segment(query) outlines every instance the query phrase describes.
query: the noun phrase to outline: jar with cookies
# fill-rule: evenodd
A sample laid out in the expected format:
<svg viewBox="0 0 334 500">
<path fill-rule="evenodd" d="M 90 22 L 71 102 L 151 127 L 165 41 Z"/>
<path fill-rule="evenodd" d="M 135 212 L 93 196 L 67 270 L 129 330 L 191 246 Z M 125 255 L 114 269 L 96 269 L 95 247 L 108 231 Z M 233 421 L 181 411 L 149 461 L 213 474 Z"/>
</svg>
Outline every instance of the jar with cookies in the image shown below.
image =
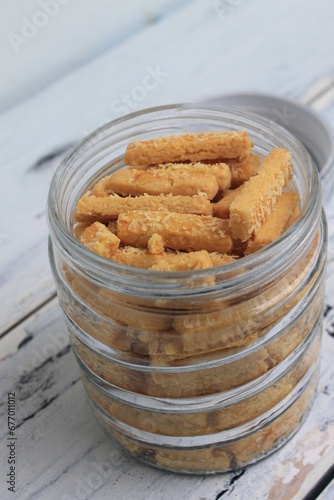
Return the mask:
<svg viewBox="0 0 334 500">
<path fill-rule="evenodd" d="M 191 105 L 174 105 L 141 111 L 107 124 L 83 140 L 57 170 L 51 183 L 48 202 L 49 255 L 57 292 L 74 352 L 81 370 L 82 380 L 95 415 L 111 436 L 135 457 L 155 467 L 183 473 L 208 474 L 234 470 L 263 458 L 277 449 L 296 433 L 309 413 L 316 391 L 322 325 L 327 236 L 326 220 L 322 209 L 320 180 L 312 159 L 302 144 L 283 128 L 255 115 L 233 109 Z"/>
</svg>

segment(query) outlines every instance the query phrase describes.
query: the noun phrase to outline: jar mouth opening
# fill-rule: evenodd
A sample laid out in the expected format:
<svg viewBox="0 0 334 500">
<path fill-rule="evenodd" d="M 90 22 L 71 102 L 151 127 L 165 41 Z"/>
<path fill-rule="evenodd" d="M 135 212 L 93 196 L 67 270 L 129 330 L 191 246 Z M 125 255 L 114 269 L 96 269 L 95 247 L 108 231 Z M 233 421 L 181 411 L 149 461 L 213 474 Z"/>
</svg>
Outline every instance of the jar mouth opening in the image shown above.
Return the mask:
<svg viewBox="0 0 334 500">
<path fill-rule="evenodd" d="M 300 141 L 283 128 L 274 122 L 245 111 L 237 111 L 235 108 L 188 104 L 177 104 L 152 108 L 130 114 L 108 123 L 99 128 L 83 139 L 58 167 L 51 182 L 48 197 L 48 223 L 52 242 L 65 250 L 67 255 L 75 262 L 93 274 L 101 274 L 106 282 L 116 276 L 122 280 L 137 280 L 148 283 L 153 286 L 170 285 L 191 279 L 200 281 L 197 285 L 201 289 L 201 279 L 218 276 L 227 287 L 237 285 L 239 277 L 244 280 L 246 271 L 248 279 L 259 278 L 261 273 L 265 273 L 270 263 L 279 262 L 278 256 L 284 254 L 285 260 L 296 238 L 302 240 L 308 232 L 307 228 L 316 223 L 320 216 L 321 196 L 321 188 L 317 170 L 310 155 Z M 257 148 L 256 140 L 261 142 L 259 148 L 264 151 L 266 147 L 282 147 L 292 152 L 292 158 L 294 177 L 297 181 L 293 187 L 299 192 L 300 204 L 300 213 L 293 225 L 271 244 L 261 250 L 230 263 L 206 269 L 187 271 L 155 271 L 127 266 L 105 259 L 87 249 L 71 232 L 70 221 L 75 208 L 75 204 L 84 191 L 78 191 L 75 198 L 69 192 L 69 183 L 72 173 L 83 169 L 86 182 L 89 175 L 88 163 L 94 164 L 94 158 L 102 165 L 107 166 L 116 158 L 111 155 L 117 150 L 117 144 L 127 144 L 144 132 L 151 137 L 162 135 L 167 126 L 170 133 L 213 130 L 217 131 L 246 129 Z M 306 182 L 307 188 L 306 193 L 301 192 L 300 182 Z M 107 157 L 103 156 L 107 149 L 106 143 L 111 144 Z M 203 283 L 203 288 L 208 289 L 212 287 Z"/>
</svg>

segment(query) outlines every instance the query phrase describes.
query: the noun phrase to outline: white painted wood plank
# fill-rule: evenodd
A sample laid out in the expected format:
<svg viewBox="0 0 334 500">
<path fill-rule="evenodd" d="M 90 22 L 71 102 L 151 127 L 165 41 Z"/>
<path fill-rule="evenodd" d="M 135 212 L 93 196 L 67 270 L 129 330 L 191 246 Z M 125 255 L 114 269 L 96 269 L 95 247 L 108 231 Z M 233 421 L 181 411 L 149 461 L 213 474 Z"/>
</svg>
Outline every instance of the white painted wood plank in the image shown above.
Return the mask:
<svg viewBox="0 0 334 500">
<path fill-rule="evenodd" d="M 134 2 L 130 0 L 107 0 L 96 0 L 92 2 L 88 0 L 26 0 L 22 2 L 13 2 L 9 0 L 2 0 L 0 31 L 3 42 L 1 46 L 1 56 L 2 66 L 5 70 L 0 73 L 0 110 L 7 109 L 64 75 L 95 57 L 146 26 L 172 8 L 178 8 L 188 0 L 138 0 Z"/>
<path fill-rule="evenodd" d="M 331 482 L 325 489 L 318 497 L 318 500 L 333 500 L 334 496 L 334 478 Z"/>
<path fill-rule="evenodd" d="M 330 104 L 334 102 L 334 81 L 332 87 L 327 93 L 322 96 L 318 98 L 316 102 L 312 104 L 312 108 L 315 110 L 319 112 L 325 110 Z"/>
<path fill-rule="evenodd" d="M 105 121 L 119 117 L 125 112 L 155 105 L 196 100 L 224 92 L 251 90 L 279 93 L 298 98 L 307 88 L 321 77 L 334 72 L 332 24 L 334 5 L 330 0 L 322 0 L 316 4 L 310 0 L 299 0 L 276 2 L 268 10 L 266 1 L 240 2 L 221 18 L 213 2 L 199 0 L 105 53 L 100 57 L 63 78 L 35 96 L 0 117 L 1 142 L 0 153 L 1 176 L 0 191 L 0 213 L 5 215 L 0 222 L 0 274 L 1 278 L 0 301 L 3 310 L 0 319 L 0 332 L 7 329 L 52 295 L 53 287 L 46 252 L 47 229 L 44 220 L 45 203 L 52 171 L 62 155 L 33 169 L 43 156 L 64 148 Z M 153 71 L 158 71 L 155 88 L 145 90 L 144 77 Z M 144 97 L 140 102 L 136 96 L 136 85 L 144 88 Z M 122 103 L 126 96 L 130 95 L 130 106 Z M 320 49 L 314 51 L 314 39 Z"/>
<path fill-rule="evenodd" d="M 54 285 L 49 265 L 47 243 L 48 232 L 45 217 L 47 192 L 52 174 L 63 154 L 58 154 L 54 160 L 48 161 L 39 167 L 31 169 L 32 163 L 21 158 L 24 166 L 19 175 L 15 176 L 15 165 L 12 172 L 6 172 L 6 164 L 1 163 L 2 179 L 0 186 L 0 213 L 5 215 L 0 220 L 0 232 L 1 236 L 0 245 L 0 295 L 1 301 L 0 334 L 21 319 L 27 314 L 55 294 Z"/>
<path fill-rule="evenodd" d="M 333 84 L 333 80 L 327 77 L 323 77 L 318 80 L 315 84 L 310 87 L 300 99 L 300 102 L 307 104 L 315 99 L 321 94 L 326 92 Z"/>
</svg>

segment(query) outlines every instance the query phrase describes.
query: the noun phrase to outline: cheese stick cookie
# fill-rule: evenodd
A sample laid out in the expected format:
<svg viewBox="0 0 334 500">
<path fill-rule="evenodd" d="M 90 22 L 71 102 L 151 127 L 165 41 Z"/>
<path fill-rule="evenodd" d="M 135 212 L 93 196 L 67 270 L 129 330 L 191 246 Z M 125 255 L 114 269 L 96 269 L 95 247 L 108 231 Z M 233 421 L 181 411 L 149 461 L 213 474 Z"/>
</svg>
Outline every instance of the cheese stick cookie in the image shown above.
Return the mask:
<svg viewBox="0 0 334 500">
<path fill-rule="evenodd" d="M 208 216 L 201 216 L 189 214 L 182 214 L 159 211 L 153 212 L 136 211 L 120 214 L 117 225 L 117 234 L 121 241 L 127 245 L 142 247 L 146 247 L 149 239 L 154 233 L 160 234 L 167 248 L 190 251 L 205 250 L 212 252 L 228 253 L 233 248 L 233 243 L 228 221 Z"/>
<path fill-rule="evenodd" d="M 133 267 L 137 267 L 146 269 L 171 271 L 182 270 L 191 270 L 208 268 L 213 266 L 209 253 L 205 250 L 201 251 L 185 253 L 166 252 L 156 255 L 152 254 L 147 250 L 128 246 L 118 249 L 112 256 L 112 260 L 119 263 Z"/>
<path fill-rule="evenodd" d="M 105 258 L 110 259 L 115 252 L 118 248 L 120 241 L 118 237 L 107 229 L 104 225 L 99 222 L 94 222 L 93 224 L 84 230 L 80 237 L 80 241 L 89 249 L 95 253 Z"/>
<path fill-rule="evenodd" d="M 239 257 L 235 256 L 229 255 L 218 253 L 220 252 L 211 252 L 209 253 L 213 266 L 216 266 L 233 262 L 234 261 Z"/>
<path fill-rule="evenodd" d="M 87 222 L 78 222 L 74 224 L 73 228 L 73 232 L 75 237 L 80 240 L 80 238 L 84 230 L 91 225 L 91 220 L 89 223 L 89 221 Z M 117 232 L 114 233 L 117 234 Z"/>
<path fill-rule="evenodd" d="M 244 241 L 254 234 L 256 234 L 263 223 L 272 210 L 278 197 L 281 196 L 283 189 L 287 184 L 291 174 L 291 170 L 292 166 L 290 161 L 291 155 L 286 149 L 274 148 L 266 157 L 263 161 L 256 175 L 246 182 L 241 192 L 230 205 L 230 225 L 234 238 Z"/>
<path fill-rule="evenodd" d="M 253 239 L 248 242 L 247 247 L 244 253 L 246 255 L 253 253 L 263 248 L 271 243 L 279 237 L 291 216 L 298 202 L 298 194 L 291 192 L 283 192 L 281 197 L 277 201 L 273 209 Z"/>
<path fill-rule="evenodd" d="M 84 231 L 80 239 L 83 244 L 88 248 L 99 255 L 122 264 L 134 267 L 156 270 L 172 271 L 183 270 L 196 270 L 208 268 L 217 265 L 226 264 L 233 261 L 234 257 L 215 252 L 210 254 L 205 250 L 186 253 L 165 252 L 159 248 L 159 253 L 154 254 L 149 250 L 129 247 L 118 248 L 120 240 L 101 223 L 95 222 Z M 155 234 L 150 239 L 153 245 L 153 238 L 156 244 L 163 243 L 162 239 L 159 235 Z"/>
<path fill-rule="evenodd" d="M 233 262 L 237 257 L 219 253 L 217 252 L 208 252 L 204 250 L 187 253 L 177 253 L 176 255 L 169 253 L 164 254 L 168 257 L 148 268 L 152 270 L 168 271 L 179 270 L 195 270 L 209 268 L 209 267 L 227 264 Z"/>
<path fill-rule="evenodd" d="M 181 196 L 161 195 L 157 196 L 145 195 L 134 197 L 123 198 L 116 195 L 112 195 L 108 197 L 97 197 L 93 195 L 84 195 L 79 199 L 74 216 L 75 220 L 80 222 L 97 220 L 104 221 L 109 221 L 117 218 L 120 213 L 136 210 L 156 211 L 161 209 L 165 211 L 203 215 L 212 215 L 212 206 L 209 200 L 201 196 Z"/>
<path fill-rule="evenodd" d="M 229 190 L 224 194 L 222 199 L 218 202 L 214 204 L 213 205 L 213 215 L 220 218 L 224 219 L 228 219 L 230 215 L 230 206 L 232 202 L 238 195 L 241 191 L 243 187 L 243 185 L 238 188 L 233 190 Z"/>
<path fill-rule="evenodd" d="M 195 270 L 205 269 L 213 266 L 212 261 L 208 252 L 204 250 L 200 251 L 185 253 L 181 253 L 174 255 L 166 253 L 163 259 L 160 260 L 155 264 L 149 268 L 150 270 L 163 271 Z"/>
<path fill-rule="evenodd" d="M 227 160 L 227 164 L 229 165 L 231 172 L 231 187 L 234 189 L 238 187 L 248 180 L 257 173 L 261 161 L 259 156 L 253 153 L 251 153 L 249 157 L 246 161 L 241 162 L 236 160 Z"/>
<path fill-rule="evenodd" d="M 165 248 L 164 242 L 162 238 L 159 234 L 154 233 L 149 239 L 148 242 L 147 249 L 148 247 L 148 252 L 153 255 L 158 255 L 164 252 Z"/>
<path fill-rule="evenodd" d="M 235 158 L 241 160 L 246 159 L 249 155 L 252 144 L 248 136 L 247 132 L 241 131 L 236 132 L 214 133 L 213 132 L 194 134 L 183 134 L 178 136 L 160 137 L 151 140 L 143 141 L 134 141 L 127 147 L 124 158 L 124 162 L 128 165 L 136 166 L 143 165 L 155 165 L 163 163 L 208 160 L 215 160 L 221 158 Z"/>
<path fill-rule="evenodd" d="M 218 191 L 218 184 L 215 176 L 194 172 L 175 172 L 168 174 L 162 171 L 149 171 L 124 168 L 117 171 L 101 180 L 93 189 L 91 194 L 99 197 L 108 196 L 112 193 L 128 196 L 127 195 L 137 196 L 145 194 L 154 195 L 167 194 L 186 196 L 192 196 L 200 194 L 212 200 Z"/>
<path fill-rule="evenodd" d="M 189 164 L 181 163 L 170 163 L 163 165 L 153 166 L 148 168 L 147 171 L 161 171 L 169 174 L 174 172 L 178 173 L 187 172 L 194 172 L 201 173 L 207 175 L 212 175 L 216 178 L 220 191 L 225 191 L 230 187 L 231 183 L 231 172 L 230 168 L 226 163 L 208 164 L 198 162 Z"/>
</svg>

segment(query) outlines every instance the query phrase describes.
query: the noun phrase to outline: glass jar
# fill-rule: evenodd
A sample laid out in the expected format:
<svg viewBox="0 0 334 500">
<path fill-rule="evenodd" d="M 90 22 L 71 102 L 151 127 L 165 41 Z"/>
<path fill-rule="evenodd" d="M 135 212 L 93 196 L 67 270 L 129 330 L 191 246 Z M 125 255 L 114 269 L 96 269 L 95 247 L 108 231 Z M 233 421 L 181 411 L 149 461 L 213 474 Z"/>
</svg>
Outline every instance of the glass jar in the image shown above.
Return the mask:
<svg viewBox="0 0 334 500">
<path fill-rule="evenodd" d="M 318 175 L 311 158 L 302 144 L 282 128 L 245 112 L 189 105 L 156 108 L 133 114 L 108 124 L 86 138 L 56 171 L 49 192 L 50 261 L 67 328 L 82 372 L 83 382 L 97 417 L 107 429 L 131 454 L 157 467 L 179 472 L 198 473 L 222 472 L 240 467 L 264 457 L 280 446 L 298 429 L 308 412 L 315 392 L 322 321 L 327 237 L 325 217 L 321 209 L 321 190 Z M 275 146 L 291 150 L 294 167 L 289 189 L 299 192 L 300 214 L 294 224 L 272 244 L 260 251 L 229 264 L 196 271 L 164 272 L 133 268 L 109 261 L 89 251 L 73 235 L 73 214 L 79 197 L 103 177 L 124 166 L 122 159 L 127 145 L 134 139 L 144 140 L 163 135 L 242 129 L 247 131 L 254 144 L 254 152 L 263 157 Z"/>
</svg>

